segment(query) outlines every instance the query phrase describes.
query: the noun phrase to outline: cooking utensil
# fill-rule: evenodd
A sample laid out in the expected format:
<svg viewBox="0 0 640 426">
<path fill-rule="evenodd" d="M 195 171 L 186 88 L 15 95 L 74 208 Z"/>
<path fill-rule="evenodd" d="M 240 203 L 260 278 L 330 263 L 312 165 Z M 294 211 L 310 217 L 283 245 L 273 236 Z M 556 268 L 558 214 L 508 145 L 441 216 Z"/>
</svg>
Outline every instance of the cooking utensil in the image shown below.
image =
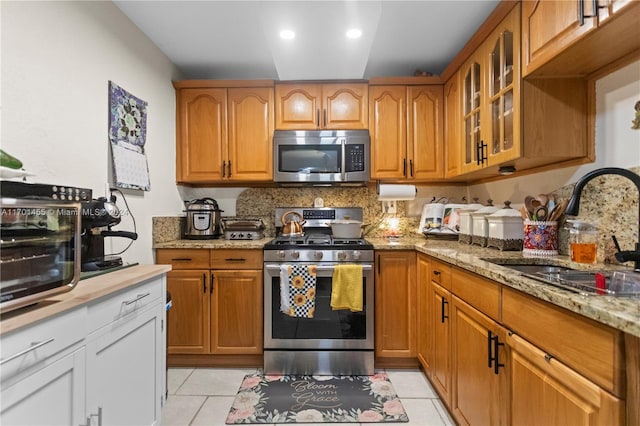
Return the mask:
<svg viewBox="0 0 640 426">
<path fill-rule="evenodd" d="M 563 200 L 555 206 L 553 210 L 549 215 L 549 221 L 555 221 L 559 219 L 564 213 L 566 209 L 568 204 L 568 200 L 564 199 L 566 200 Z"/>
<path fill-rule="evenodd" d="M 547 194 L 541 194 L 543 193 L 539 194 L 535 197 L 538 202 L 540 202 L 540 205 L 545 206 L 547 206 L 549 198 Z"/>
<path fill-rule="evenodd" d="M 527 209 L 524 206 L 520 207 L 520 211 L 519 209 L 522 219 L 525 220 L 530 219 L 529 216 Z"/>
<path fill-rule="evenodd" d="M 184 225 L 184 237 L 187 239 L 208 239 L 219 238 L 222 234 L 221 212 L 216 201 L 211 198 L 203 198 L 185 202 L 186 210 L 185 209 L 186 217 Z"/>
<path fill-rule="evenodd" d="M 302 214 L 298 212 L 294 211 L 286 211 L 281 217 L 282 229 L 281 231 L 283 236 L 298 236 L 303 235 L 303 226 L 306 222 L 303 218 Z M 290 215 L 297 217 L 297 220 L 290 219 L 292 220 L 287 221 L 287 217 Z"/>
<path fill-rule="evenodd" d="M 535 209 L 535 215 L 534 220 L 539 221 L 546 221 L 548 214 L 548 210 L 546 206 L 541 205 Z"/>
<path fill-rule="evenodd" d="M 528 217 L 532 219 L 535 213 L 535 208 L 539 206 L 539 201 L 538 201 L 532 196 L 526 196 L 524 202 L 524 204 L 528 212 Z"/>
<path fill-rule="evenodd" d="M 335 220 L 327 223 L 331 227 L 332 233 L 333 238 L 361 238 L 362 229 L 365 225 L 363 222 L 355 220 Z"/>
</svg>

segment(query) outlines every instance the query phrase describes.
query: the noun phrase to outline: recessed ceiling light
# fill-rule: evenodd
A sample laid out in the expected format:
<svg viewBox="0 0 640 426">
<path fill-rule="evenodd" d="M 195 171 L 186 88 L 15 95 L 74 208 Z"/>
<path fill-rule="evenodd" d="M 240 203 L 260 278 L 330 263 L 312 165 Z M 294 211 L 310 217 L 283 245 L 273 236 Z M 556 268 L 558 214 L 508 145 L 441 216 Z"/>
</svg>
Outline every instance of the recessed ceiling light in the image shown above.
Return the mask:
<svg viewBox="0 0 640 426">
<path fill-rule="evenodd" d="M 362 32 L 360 29 L 354 28 L 353 29 L 349 29 L 346 33 L 346 36 L 351 39 L 355 39 L 360 37 L 362 36 Z"/>
<path fill-rule="evenodd" d="M 287 40 L 295 38 L 295 32 L 294 32 L 291 30 L 282 30 L 279 35 L 280 35 L 281 38 Z"/>
</svg>

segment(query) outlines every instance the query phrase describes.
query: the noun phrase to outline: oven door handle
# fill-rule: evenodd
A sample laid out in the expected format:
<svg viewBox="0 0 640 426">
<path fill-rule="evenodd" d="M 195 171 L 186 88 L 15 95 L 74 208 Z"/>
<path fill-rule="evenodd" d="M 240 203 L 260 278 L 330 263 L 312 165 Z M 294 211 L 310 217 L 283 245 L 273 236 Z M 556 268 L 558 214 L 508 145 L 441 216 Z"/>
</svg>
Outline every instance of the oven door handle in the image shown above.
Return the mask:
<svg viewBox="0 0 640 426">
<path fill-rule="evenodd" d="M 317 272 L 333 272 L 337 264 L 333 264 L 331 265 L 317 265 Z M 281 265 L 279 264 L 265 264 L 265 270 L 269 272 L 279 272 Z M 362 264 L 363 271 L 373 271 L 373 264 Z M 296 263 L 291 263 L 294 264 Z M 311 264 L 313 263 L 308 263 Z"/>
</svg>

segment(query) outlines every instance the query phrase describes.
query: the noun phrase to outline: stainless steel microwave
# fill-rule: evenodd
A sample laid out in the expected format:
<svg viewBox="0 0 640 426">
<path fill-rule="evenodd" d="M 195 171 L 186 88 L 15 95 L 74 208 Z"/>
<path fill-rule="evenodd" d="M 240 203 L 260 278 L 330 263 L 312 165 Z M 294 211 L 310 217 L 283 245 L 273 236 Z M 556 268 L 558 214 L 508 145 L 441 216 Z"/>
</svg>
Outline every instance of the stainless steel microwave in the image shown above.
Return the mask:
<svg viewBox="0 0 640 426">
<path fill-rule="evenodd" d="M 2 194 L 0 201 L 1 214 L 0 219 L 0 311 L 4 313 L 28 305 L 33 304 L 57 294 L 72 290 L 80 279 L 81 202 L 91 198 L 91 190 L 63 186 L 6 181 L 0 181 L 0 190 Z"/>
<path fill-rule="evenodd" d="M 274 182 L 279 183 L 291 183 L 317 185 L 348 184 L 366 184 L 370 177 L 370 136 L 367 130 L 316 130 L 312 131 L 274 131 Z"/>
</svg>

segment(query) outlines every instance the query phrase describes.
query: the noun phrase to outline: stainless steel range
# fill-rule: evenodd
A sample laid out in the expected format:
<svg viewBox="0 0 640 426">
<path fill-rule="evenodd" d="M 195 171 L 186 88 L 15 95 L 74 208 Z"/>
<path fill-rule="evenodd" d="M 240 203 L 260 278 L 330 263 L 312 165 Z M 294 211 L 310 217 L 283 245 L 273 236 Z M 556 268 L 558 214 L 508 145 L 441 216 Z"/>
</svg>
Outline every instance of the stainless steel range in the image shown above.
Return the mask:
<svg viewBox="0 0 640 426">
<path fill-rule="evenodd" d="M 374 255 L 373 246 L 363 239 L 333 239 L 328 221 L 347 218 L 361 221 L 364 215 L 361 208 L 290 208 L 275 210 L 278 236 L 264 247 L 264 295 L 265 299 L 264 344 L 264 368 L 266 374 L 362 375 L 374 374 Z M 312 318 L 295 316 L 282 312 L 281 281 L 287 279 L 281 272 L 292 266 L 311 266 L 315 272 L 315 310 Z M 344 309 L 332 310 L 331 303 L 334 275 L 337 265 L 357 264 L 362 266 L 362 312 Z M 281 236 L 282 229 L 281 218 L 289 211 L 293 211 L 301 226 L 295 228 L 297 232 Z"/>
</svg>

